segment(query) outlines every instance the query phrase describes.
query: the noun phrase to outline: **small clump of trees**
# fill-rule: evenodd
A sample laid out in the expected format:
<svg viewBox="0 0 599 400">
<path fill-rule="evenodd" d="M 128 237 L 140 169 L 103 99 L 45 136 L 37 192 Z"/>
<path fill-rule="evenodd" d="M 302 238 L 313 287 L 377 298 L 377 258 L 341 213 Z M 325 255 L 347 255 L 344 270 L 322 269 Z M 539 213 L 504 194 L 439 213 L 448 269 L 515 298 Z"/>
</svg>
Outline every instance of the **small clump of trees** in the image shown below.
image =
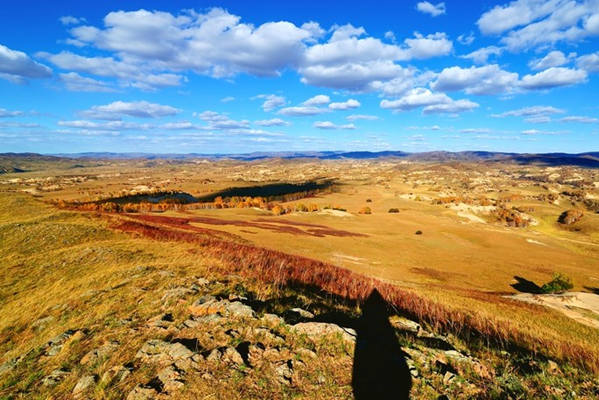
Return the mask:
<svg viewBox="0 0 599 400">
<path fill-rule="evenodd" d="M 370 208 L 370 207 L 365 206 L 367 207 L 362 207 L 359 211 L 358 213 L 361 214 L 371 214 L 372 212 Z"/>
<path fill-rule="evenodd" d="M 399 209 L 397 208 L 390 208 L 388 211 L 388 213 L 399 213 Z"/>
<path fill-rule="evenodd" d="M 542 285 L 541 290 L 542 293 L 549 294 L 563 293 L 573 288 L 573 284 L 571 278 L 564 274 L 557 272 L 553 274 L 552 280 Z"/>
</svg>

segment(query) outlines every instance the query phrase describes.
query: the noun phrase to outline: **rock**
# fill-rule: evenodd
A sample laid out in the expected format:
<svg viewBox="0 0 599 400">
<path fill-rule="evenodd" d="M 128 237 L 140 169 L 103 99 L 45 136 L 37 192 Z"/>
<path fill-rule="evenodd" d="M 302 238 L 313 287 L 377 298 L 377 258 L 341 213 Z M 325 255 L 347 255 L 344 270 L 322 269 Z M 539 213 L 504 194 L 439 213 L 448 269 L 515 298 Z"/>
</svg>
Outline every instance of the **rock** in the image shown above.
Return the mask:
<svg viewBox="0 0 599 400">
<path fill-rule="evenodd" d="M 265 313 L 261 319 L 267 324 L 271 325 L 272 326 L 277 326 L 282 325 L 285 323 L 284 319 L 275 314 L 273 314 Z"/>
<path fill-rule="evenodd" d="M 411 332 L 417 334 L 421 331 L 422 327 L 418 323 L 408 319 L 404 318 L 396 317 L 398 318 L 392 318 L 390 322 L 396 329 L 399 329 L 405 331 Z"/>
<path fill-rule="evenodd" d="M 312 319 L 314 318 L 314 314 L 300 308 L 292 308 L 294 309 L 287 310 L 284 314 L 284 316 L 285 320 L 291 323 L 295 323 L 308 319 Z"/>
<path fill-rule="evenodd" d="M 55 320 L 56 319 L 52 316 L 46 316 L 48 317 L 41 318 L 35 321 L 31 324 L 31 327 L 34 328 L 39 331 L 43 330 L 47 325 Z"/>
<path fill-rule="evenodd" d="M 313 359 L 317 358 L 317 354 L 313 351 L 308 349 L 303 348 L 299 348 L 296 352 L 300 357 L 302 359 Z"/>
<path fill-rule="evenodd" d="M 306 335 L 311 338 L 321 337 L 327 335 L 340 335 L 345 340 L 354 342 L 356 339 L 356 334 L 355 330 L 348 328 L 344 328 L 332 323 L 312 322 L 306 322 L 304 323 L 299 323 L 291 326 L 291 330 L 297 333 Z"/>
<path fill-rule="evenodd" d="M 242 318 L 255 318 L 255 313 L 251 307 L 242 303 L 238 301 L 236 301 L 226 305 L 225 309 L 227 314 L 235 317 Z"/>
<path fill-rule="evenodd" d="M 235 348 L 231 347 L 227 347 L 223 353 L 222 356 L 222 360 L 228 362 L 230 362 L 234 364 L 240 365 L 244 364 L 244 361 L 241 355 Z"/>
<path fill-rule="evenodd" d="M 14 358 L 7 361 L 0 365 L 0 376 L 13 370 L 17 366 L 19 362 L 19 358 Z"/>
<path fill-rule="evenodd" d="M 193 316 L 189 319 L 183 322 L 182 326 L 189 328 L 195 328 L 203 324 L 217 323 L 222 321 L 224 318 L 217 314 L 209 314 L 211 315 L 206 315 L 198 317 L 197 316 Z"/>
<path fill-rule="evenodd" d="M 130 369 L 123 366 L 116 366 L 111 368 L 103 374 L 101 380 L 102 384 L 107 386 L 113 383 L 119 383 L 125 380 L 131 373 Z"/>
<path fill-rule="evenodd" d="M 186 359 L 189 359 L 195 354 L 181 343 L 169 343 L 161 340 L 153 339 L 148 341 L 147 341 L 137 353 L 135 357 L 144 360 L 162 363 Z"/>
<path fill-rule="evenodd" d="M 138 385 L 129 393 L 126 399 L 129 400 L 151 400 L 155 399 L 158 393 L 154 388 Z"/>
<path fill-rule="evenodd" d="M 443 380 L 443 384 L 446 385 L 450 384 L 454 379 L 455 378 L 455 374 L 451 372 L 448 371 L 444 373 Z"/>
<path fill-rule="evenodd" d="M 443 353 L 448 357 L 457 361 L 469 361 L 470 359 L 469 357 L 455 350 L 448 350 Z"/>
<path fill-rule="evenodd" d="M 50 356 L 54 356 L 60 353 L 63 347 L 64 343 L 79 331 L 75 330 L 68 330 L 51 339 L 46 345 L 45 355 Z"/>
<path fill-rule="evenodd" d="M 54 386 L 64 379 L 67 374 L 68 376 L 69 372 L 69 371 L 62 369 L 55 369 L 47 376 L 43 378 L 42 383 L 45 386 Z"/>
<path fill-rule="evenodd" d="M 80 360 L 80 364 L 84 365 L 89 364 L 94 364 L 100 360 L 105 358 L 108 356 L 118 348 L 119 344 L 117 341 L 111 341 L 104 344 L 98 348 L 91 351 L 84 355 L 84 357 Z"/>
<path fill-rule="evenodd" d="M 77 399 L 82 397 L 95 386 L 96 381 L 96 377 L 92 375 L 88 375 L 81 377 L 72 391 L 73 397 Z"/>
<path fill-rule="evenodd" d="M 157 378 L 160 380 L 163 385 L 164 390 L 167 392 L 171 392 L 182 389 L 185 384 L 183 380 L 183 371 L 179 369 L 174 365 L 169 365 L 158 372 Z"/>
<path fill-rule="evenodd" d="M 204 278 L 199 278 L 196 280 L 196 284 L 199 286 L 206 286 L 210 284 L 210 281 Z"/>
<path fill-rule="evenodd" d="M 282 363 L 275 367 L 275 372 L 279 381 L 283 384 L 288 385 L 291 383 L 293 374 L 292 365 L 291 361 L 287 361 L 287 362 Z"/>
<path fill-rule="evenodd" d="M 226 300 L 217 301 L 215 297 L 210 295 L 206 295 L 199 298 L 189 307 L 189 311 L 195 316 L 199 316 L 219 313 L 223 312 L 224 308 L 230 303 Z"/>
</svg>

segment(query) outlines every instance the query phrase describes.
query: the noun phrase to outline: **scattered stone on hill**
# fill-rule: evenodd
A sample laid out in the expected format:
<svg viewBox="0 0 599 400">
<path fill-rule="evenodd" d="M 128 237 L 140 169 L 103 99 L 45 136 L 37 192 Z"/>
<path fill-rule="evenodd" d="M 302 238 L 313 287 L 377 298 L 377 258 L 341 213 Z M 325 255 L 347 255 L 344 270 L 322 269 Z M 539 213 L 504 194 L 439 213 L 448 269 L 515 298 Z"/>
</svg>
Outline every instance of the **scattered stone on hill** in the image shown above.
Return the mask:
<svg viewBox="0 0 599 400">
<path fill-rule="evenodd" d="M 573 209 L 565 211 L 558 217 L 558 222 L 564 225 L 570 225 L 575 223 L 579 221 L 584 216 L 584 212 L 582 210 L 576 209 Z"/>
<path fill-rule="evenodd" d="M 102 376 L 101 381 L 103 385 L 107 386 L 113 383 L 119 383 L 126 379 L 131 373 L 131 369 L 124 366 L 115 366 L 106 371 Z"/>
<path fill-rule="evenodd" d="M 262 316 L 261 320 L 265 322 L 267 324 L 271 326 L 277 326 L 281 325 L 285 323 L 284 319 L 275 314 L 266 313 Z"/>
<path fill-rule="evenodd" d="M 194 352 L 193 352 L 182 344 L 177 342 L 171 343 L 156 339 L 152 339 L 147 341 L 137 353 L 135 357 L 142 360 L 147 361 L 155 362 L 163 364 L 168 362 L 192 359 Z"/>
<path fill-rule="evenodd" d="M 391 318 L 390 323 L 397 329 L 404 331 L 406 331 L 417 334 L 421 331 L 422 327 L 417 323 L 405 318 L 398 317 L 396 318 Z"/>
<path fill-rule="evenodd" d="M 293 375 L 293 365 L 290 359 L 282 363 L 281 363 L 275 367 L 275 372 L 280 383 L 287 385 L 291 384 Z"/>
<path fill-rule="evenodd" d="M 70 372 L 64 369 L 55 369 L 47 376 L 43 378 L 42 383 L 45 386 L 54 386 L 56 385 L 66 377 L 69 373 Z"/>
<path fill-rule="evenodd" d="M 148 326 L 152 328 L 165 329 L 167 329 L 172 325 L 173 321 L 173 317 L 171 313 L 165 313 L 159 315 L 152 318 L 148 321 Z"/>
<path fill-rule="evenodd" d="M 81 399 L 86 397 L 87 392 L 91 391 L 91 389 L 95 386 L 96 380 L 96 376 L 90 375 L 86 375 L 79 379 L 72 392 L 74 399 Z"/>
<path fill-rule="evenodd" d="M 304 310 L 300 308 L 293 308 L 284 312 L 283 316 L 286 321 L 291 324 L 299 322 L 308 319 L 313 319 L 315 315 L 308 311 Z"/>
<path fill-rule="evenodd" d="M 92 350 L 84 355 L 82 359 L 80 360 L 80 364 L 85 365 L 90 364 L 94 364 L 100 360 L 105 358 L 117 349 L 119 345 L 119 341 L 111 341 L 104 344 L 96 349 Z"/>
<path fill-rule="evenodd" d="M 157 390 L 152 387 L 148 387 L 140 385 L 138 385 L 129 393 L 126 399 L 129 400 L 151 400 L 155 399 L 158 394 Z"/>
<path fill-rule="evenodd" d="M 60 353 L 64 345 L 67 341 L 75 336 L 79 337 L 84 335 L 83 331 L 71 329 L 64 332 L 60 334 L 53 338 L 46 344 L 45 355 L 50 356 L 54 356 Z"/>
<path fill-rule="evenodd" d="M 31 324 L 31 327 L 39 331 L 43 330 L 46 326 L 55 320 L 56 319 L 52 316 L 46 316 L 48 317 L 44 317 L 37 320 Z"/>
<path fill-rule="evenodd" d="M 163 390 L 169 393 L 179 390 L 183 388 L 185 384 L 183 377 L 185 374 L 185 372 L 177 367 L 176 365 L 172 364 L 162 369 L 158 372 L 157 377 L 162 384 Z"/>
<path fill-rule="evenodd" d="M 13 370 L 15 369 L 18 364 L 20 360 L 19 358 L 12 358 L 14 359 L 10 359 L 2 364 L 0 364 L 0 376 Z"/>
<path fill-rule="evenodd" d="M 179 287 L 171 289 L 165 291 L 163 296 L 160 301 L 165 305 L 167 305 L 174 301 L 178 300 L 187 296 L 197 293 L 200 289 L 195 286 L 189 288 L 183 287 Z"/>
<path fill-rule="evenodd" d="M 238 301 L 236 301 L 226 305 L 225 309 L 227 313 L 235 317 L 246 318 L 255 318 L 255 313 L 251 307 L 242 303 Z"/>
<path fill-rule="evenodd" d="M 340 335 L 345 340 L 355 342 L 357 334 L 355 330 L 348 328 L 344 328 L 332 323 L 316 322 L 305 322 L 303 323 L 298 323 L 291 326 L 291 330 L 297 333 L 307 335 L 308 337 L 315 338 L 327 335 Z"/>
</svg>

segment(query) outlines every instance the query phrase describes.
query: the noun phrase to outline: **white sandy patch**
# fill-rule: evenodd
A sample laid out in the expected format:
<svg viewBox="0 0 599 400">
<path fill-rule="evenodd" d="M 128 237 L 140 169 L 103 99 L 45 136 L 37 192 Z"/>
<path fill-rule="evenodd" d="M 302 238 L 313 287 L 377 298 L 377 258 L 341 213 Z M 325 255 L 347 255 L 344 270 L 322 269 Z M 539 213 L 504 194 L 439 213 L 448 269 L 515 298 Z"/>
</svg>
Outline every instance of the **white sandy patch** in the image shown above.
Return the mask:
<svg viewBox="0 0 599 400">
<path fill-rule="evenodd" d="M 543 243 L 533 239 L 527 238 L 526 240 L 528 243 L 540 245 L 545 246 L 547 246 L 547 244 Z"/>
<path fill-rule="evenodd" d="M 345 211 L 329 209 L 325 209 L 320 211 L 319 210 L 318 214 L 325 215 L 329 215 L 339 217 L 353 217 L 353 214 L 350 213 Z"/>
<path fill-rule="evenodd" d="M 368 260 L 364 258 L 357 257 L 348 255 L 341 253 L 333 253 L 332 256 L 336 259 L 342 261 L 349 262 L 355 264 L 363 265 L 368 263 Z"/>
<path fill-rule="evenodd" d="M 559 311 L 569 317 L 589 326 L 599 328 L 599 295 L 591 293 L 579 292 L 567 292 L 562 294 L 539 294 L 521 293 L 506 297 L 525 302 L 542 305 Z M 586 315 L 579 309 L 583 309 L 593 313 L 597 317 L 595 318 Z"/>
</svg>

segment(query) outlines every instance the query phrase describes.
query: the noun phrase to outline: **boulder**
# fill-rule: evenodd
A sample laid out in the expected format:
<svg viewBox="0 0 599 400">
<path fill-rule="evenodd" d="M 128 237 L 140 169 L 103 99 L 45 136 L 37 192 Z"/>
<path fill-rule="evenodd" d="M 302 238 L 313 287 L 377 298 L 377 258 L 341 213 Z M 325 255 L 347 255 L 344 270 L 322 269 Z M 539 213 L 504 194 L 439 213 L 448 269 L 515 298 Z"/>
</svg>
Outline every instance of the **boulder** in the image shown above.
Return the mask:
<svg viewBox="0 0 599 400">
<path fill-rule="evenodd" d="M 96 377 L 92 375 L 87 375 L 80 378 L 74 388 L 72 393 L 74 398 L 77 399 L 83 398 L 87 392 L 91 391 L 95 385 L 96 381 Z"/>
<path fill-rule="evenodd" d="M 332 323 L 314 322 L 305 322 L 293 325 L 290 329 L 296 333 L 304 334 L 311 338 L 315 338 L 330 335 L 339 335 L 345 340 L 353 342 L 355 341 L 357 335 L 355 330 L 348 328 L 344 328 Z"/>
<path fill-rule="evenodd" d="M 80 361 L 82 365 L 92 364 L 92 365 L 108 356 L 118 348 L 119 344 L 117 341 L 111 341 L 104 344 L 98 348 L 90 351 L 91 352 L 86 353 Z"/>
</svg>

